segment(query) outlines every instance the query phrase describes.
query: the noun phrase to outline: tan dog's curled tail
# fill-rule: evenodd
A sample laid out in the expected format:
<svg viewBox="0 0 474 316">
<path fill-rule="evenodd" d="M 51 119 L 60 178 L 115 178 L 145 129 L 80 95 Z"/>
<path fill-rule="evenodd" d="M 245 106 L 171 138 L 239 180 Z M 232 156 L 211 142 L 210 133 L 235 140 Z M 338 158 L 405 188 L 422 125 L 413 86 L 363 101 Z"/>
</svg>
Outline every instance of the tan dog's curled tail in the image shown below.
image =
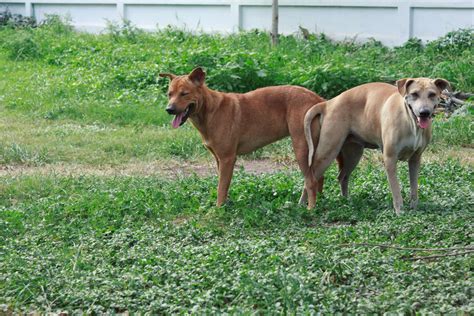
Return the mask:
<svg viewBox="0 0 474 316">
<path fill-rule="evenodd" d="M 315 145 L 313 142 L 311 127 L 312 122 L 315 117 L 319 115 L 322 115 L 326 104 L 326 102 L 321 102 L 311 107 L 306 113 L 304 119 L 304 130 L 305 136 L 309 151 L 308 152 L 308 166 L 311 167 L 314 153 L 314 149 Z"/>
</svg>

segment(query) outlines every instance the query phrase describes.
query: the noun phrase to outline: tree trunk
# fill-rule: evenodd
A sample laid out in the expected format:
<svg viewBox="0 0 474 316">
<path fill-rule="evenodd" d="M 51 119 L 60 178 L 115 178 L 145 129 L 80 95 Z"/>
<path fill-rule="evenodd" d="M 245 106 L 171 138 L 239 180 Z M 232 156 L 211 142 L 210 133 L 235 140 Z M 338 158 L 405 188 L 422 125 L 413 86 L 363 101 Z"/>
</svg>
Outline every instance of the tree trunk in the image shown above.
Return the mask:
<svg viewBox="0 0 474 316">
<path fill-rule="evenodd" d="M 275 46 L 278 44 L 278 0 L 272 0 L 272 31 L 271 33 L 272 45 Z"/>
</svg>

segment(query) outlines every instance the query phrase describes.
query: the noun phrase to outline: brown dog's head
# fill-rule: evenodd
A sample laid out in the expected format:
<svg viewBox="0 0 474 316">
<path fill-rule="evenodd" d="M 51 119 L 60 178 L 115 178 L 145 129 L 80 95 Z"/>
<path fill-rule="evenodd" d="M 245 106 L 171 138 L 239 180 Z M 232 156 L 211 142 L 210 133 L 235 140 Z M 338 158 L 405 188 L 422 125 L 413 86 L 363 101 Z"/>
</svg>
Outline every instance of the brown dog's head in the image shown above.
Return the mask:
<svg viewBox="0 0 474 316">
<path fill-rule="evenodd" d="M 449 82 L 444 79 L 414 78 L 405 78 L 397 81 L 397 85 L 399 92 L 405 99 L 406 103 L 410 106 L 412 111 L 416 118 L 418 126 L 423 129 L 429 127 L 436 106 L 439 104 L 441 92 L 450 87 Z"/>
<path fill-rule="evenodd" d="M 177 128 L 185 123 L 189 116 L 195 112 L 200 100 L 202 94 L 201 90 L 204 85 L 205 77 L 205 73 L 201 67 L 196 68 L 188 75 L 177 76 L 173 74 L 165 73 L 160 73 L 159 77 L 168 77 L 171 81 L 168 90 L 168 94 L 169 102 L 166 111 L 171 115 L 176 115 L 171 125 L 175 128 Z"/>
</svg>

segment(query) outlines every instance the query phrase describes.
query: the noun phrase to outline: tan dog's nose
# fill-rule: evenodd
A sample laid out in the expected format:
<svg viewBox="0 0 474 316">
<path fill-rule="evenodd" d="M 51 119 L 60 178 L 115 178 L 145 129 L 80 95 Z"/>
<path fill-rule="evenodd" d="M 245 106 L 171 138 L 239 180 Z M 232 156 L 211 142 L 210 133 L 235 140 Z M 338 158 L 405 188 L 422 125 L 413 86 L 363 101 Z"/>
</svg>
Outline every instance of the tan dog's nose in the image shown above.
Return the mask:
<svg viewBox="0 0 474 316">
<path fill-rule="evenodd" d="M 431 116 L 431 111 L 428 109 L 425 108 L 423 109 L 419 112 L 419 116 L 422 117 L 422 118 Z"/>
</svg>

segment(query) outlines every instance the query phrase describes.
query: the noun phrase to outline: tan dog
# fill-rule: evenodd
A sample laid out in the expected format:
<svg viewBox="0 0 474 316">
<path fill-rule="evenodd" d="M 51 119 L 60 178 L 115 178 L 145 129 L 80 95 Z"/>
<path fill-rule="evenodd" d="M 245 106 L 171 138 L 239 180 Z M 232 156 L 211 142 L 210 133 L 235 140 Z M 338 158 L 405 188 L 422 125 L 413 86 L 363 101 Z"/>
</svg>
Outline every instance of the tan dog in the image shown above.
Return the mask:
<svg viewBox="0 0 474 316">
<path fill-rule="evenodd" d="M 449 83 L 443 79 L 414 78 L 397 80 L 397 87 L 383 83 L 369 83 L 351 89 L 330 100 L 317 104 L 308 111 L 304 119 L 305 135 L 309 148 L 309 156 L 308 160 L 316 179 L 322 176 L 324 172 L 337 155 L 341 152 L 338 159 L 340 170 L 339 178 L 342 194 L 347 196 L 349 177 L 361 158 L 364 148 L 381 148 L 387 175 L 393 197 L 393 205 L 397 214 L 401 211 L 403 202 L 396 174 L 396 165 L 398 160 L 408 160 L 409 168 L 411 196 L 411 207 L 416 208 L 418 200 L 417 195 L 417 184 L 421 155 L 431 139 L 431 118 L 440 99 L 440 95 L 443 90 L 449 87 Z M 316 115 L 320 115 L 321 127 L 320 135 L 314 139 L 317 145 L 316 152 L 313 159 L 314 148 L 313 143 L 312 121 Z M 316 192 L 309 187 L 308 207 L 315 207 Z"/>
<path fill-rule="evenodd" d="M 298 163 L 305 177 L 305 186 L 317 191 L 322 191 L 323 179 L 318 182 L 314 180 L 307 161 L 308 149 L 304 134 L 303 121 L 306 111 L 313 105 L 324 100 L 316 94 L 304 88 L 296 86 L 280 86 L 263 88 L 243 94 L 218 92 L 210 89 L 205 85 L 205 72 L 200 68 L 196 68 L 188 75 L 178 76 L 164 73 L 159 76 L 171 78 L 168 91 L 169 103 L 166 111 L 175 117 L 172 123 L 174 128 L 181 126 L 188 118 L 201 134 L 204 144 L 215 157 L 219 175 L 217 205 L 221 206 L 226 200 L 237 155 L 248 153 L 290 135 Z M 299 203 L 305 203 L 307 195 L 304 187 Z M 315 122 L 314 130 L 319 131 L 319 123 Z"/>
</svg>

